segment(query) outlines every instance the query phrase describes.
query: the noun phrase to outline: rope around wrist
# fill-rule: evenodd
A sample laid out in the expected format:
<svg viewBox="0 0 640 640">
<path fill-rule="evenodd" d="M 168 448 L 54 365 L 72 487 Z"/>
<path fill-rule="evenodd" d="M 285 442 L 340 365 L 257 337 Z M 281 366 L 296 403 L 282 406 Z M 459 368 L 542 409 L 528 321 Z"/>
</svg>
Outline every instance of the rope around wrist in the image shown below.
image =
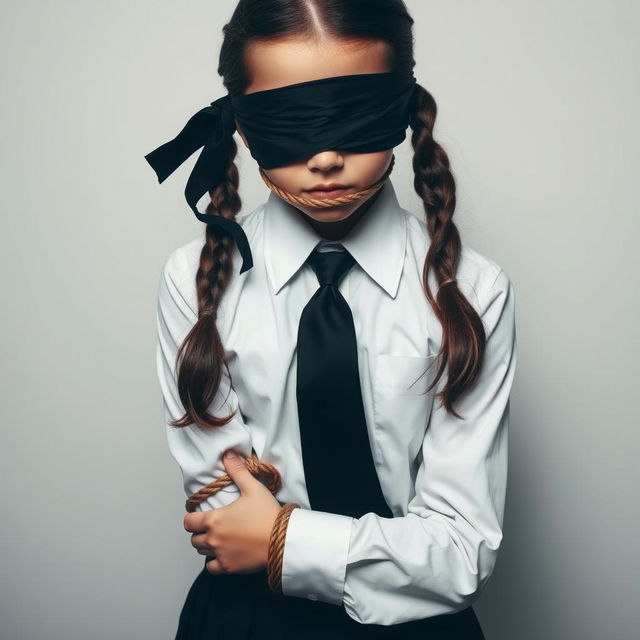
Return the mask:
<svg viewBox="0 0 640 640">
<path fill-rule="evenodd" d="M 277 514 L 270 537 L 267 566 L 267 576 L 269 588 L 276 593 L 281 593 L 281 578 L 284 544 L 289 517 L 293 508 L 300 507 L 297 503 L 290 502 L 285 504 Z M 255 453 L 244 459 L 244 464 L 253 476 L 257 478 L 261 475 L 268 476 L 267 488 L 274 494 L 281 488 L 281 476 L 276 467 L 259 459 Z M 202 488 L 187 499 L 185 505 L 187 511 L 192 512 L 196 511 L 196 506 L 225 487 L 233 483 L 229 475 L 225 474 Z"/>
<path fill-rule="evenodd" d="M 269 477 L 269 481 L 265 486 L 274 494 L 281 488 L 281 477 L 279 471 L 272 465 L 260 460 L 254 453 L 251 456 L 244 458 L 243 462 L 247 468 L 254 477 L 265 475 Z M 185 507 L 188 512 L 194 512 L 197 505 L 206 500 L 209 496 L 213 495 L 223 488 L 234 483 L 228 474 L 225 475 L 208 484 L 192 495 L 186 500 Z"/>
<path fill-rule="evenodd" d="M 275 519 L 270 538 L 268 554 L 267 571 L 268 585 L 271 591 L 275 593 L 282 593 L 282 568 L 284 549 L 284 545 L 289 518 L 293 509 L 299 508 L 299 504 L 292 502 L 288 502 L 282 507 Z"/>
</svg>

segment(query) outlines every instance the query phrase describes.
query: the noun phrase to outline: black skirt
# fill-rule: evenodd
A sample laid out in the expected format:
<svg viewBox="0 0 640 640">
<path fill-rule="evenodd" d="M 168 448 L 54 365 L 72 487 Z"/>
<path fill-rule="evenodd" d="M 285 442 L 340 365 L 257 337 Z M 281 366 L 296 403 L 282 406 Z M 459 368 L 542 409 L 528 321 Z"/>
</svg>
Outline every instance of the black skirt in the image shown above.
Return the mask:
<svg viewBox="0 0 640 640">
<path fill-rule="evenodd" d="M 212 574 L 204 567 L 191 586 L 181 611 L 175 640 L 354 640 L 384 638 L 410 640 L 486 640 L 472 606 L 457 612 L 389 626 L 372 624 L 361 624 L 351 618 L 343 607 L 319 601 L 273 593 L 268 587 L 266 569 L 251 574 Z"/>
</svg>

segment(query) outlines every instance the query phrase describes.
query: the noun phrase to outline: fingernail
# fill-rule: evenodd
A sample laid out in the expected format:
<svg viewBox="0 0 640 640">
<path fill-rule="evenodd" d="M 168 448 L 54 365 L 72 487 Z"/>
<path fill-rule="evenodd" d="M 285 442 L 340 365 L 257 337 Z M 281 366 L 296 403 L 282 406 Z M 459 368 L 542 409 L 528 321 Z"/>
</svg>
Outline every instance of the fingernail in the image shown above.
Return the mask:
<svg viewBox="0 0 640 640">
<path fill-rule="evenodd" d="M 225 453 L 225 457 L 228 458 L 233 458 L 237 457 L 235 451 L 231 450 L 229 450 Z"/>
</svg>

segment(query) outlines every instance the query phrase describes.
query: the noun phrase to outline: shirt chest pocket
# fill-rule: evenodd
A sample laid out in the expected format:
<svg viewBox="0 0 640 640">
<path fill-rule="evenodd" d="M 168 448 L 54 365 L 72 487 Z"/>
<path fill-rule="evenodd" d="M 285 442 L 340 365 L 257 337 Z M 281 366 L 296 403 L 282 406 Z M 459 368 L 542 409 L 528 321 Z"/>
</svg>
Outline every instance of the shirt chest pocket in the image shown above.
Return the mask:
<svg viewBox="0 0 640 640">
<path fill-rule="evenodd" d="M 433 381 L 437 364 L 435 355 L 423 356 L 411 356 L 384 354 L 378 354 L 375 358 L 375 368 L 373 378 L 373 403 L 375 427 L 376 449 L 375 455 L 377 464 L 393 468 L 398 474 L 408 470 L 418 454 L 428 423 L 434 396 L 435 388 L 427 393 L 426 389 Z"/>
</svg>

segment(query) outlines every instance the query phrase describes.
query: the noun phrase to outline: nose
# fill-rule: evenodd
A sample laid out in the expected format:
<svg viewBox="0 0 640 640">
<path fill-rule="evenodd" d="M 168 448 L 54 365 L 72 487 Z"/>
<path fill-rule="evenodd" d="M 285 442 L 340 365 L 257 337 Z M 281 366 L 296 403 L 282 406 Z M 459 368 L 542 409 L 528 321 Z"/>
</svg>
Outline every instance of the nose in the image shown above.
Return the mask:
<svg viewBox="0 0 640 640">
<path fill-rule="evenodd" d="M 311 169 L 326 171 L 337 168 L 342 168 L 344 164 L 344 157 L 342 153 L 338 151 L 332 151 L 328 150 L 317 153 L 308 159 L 308 168 Z"/>
</svg>

